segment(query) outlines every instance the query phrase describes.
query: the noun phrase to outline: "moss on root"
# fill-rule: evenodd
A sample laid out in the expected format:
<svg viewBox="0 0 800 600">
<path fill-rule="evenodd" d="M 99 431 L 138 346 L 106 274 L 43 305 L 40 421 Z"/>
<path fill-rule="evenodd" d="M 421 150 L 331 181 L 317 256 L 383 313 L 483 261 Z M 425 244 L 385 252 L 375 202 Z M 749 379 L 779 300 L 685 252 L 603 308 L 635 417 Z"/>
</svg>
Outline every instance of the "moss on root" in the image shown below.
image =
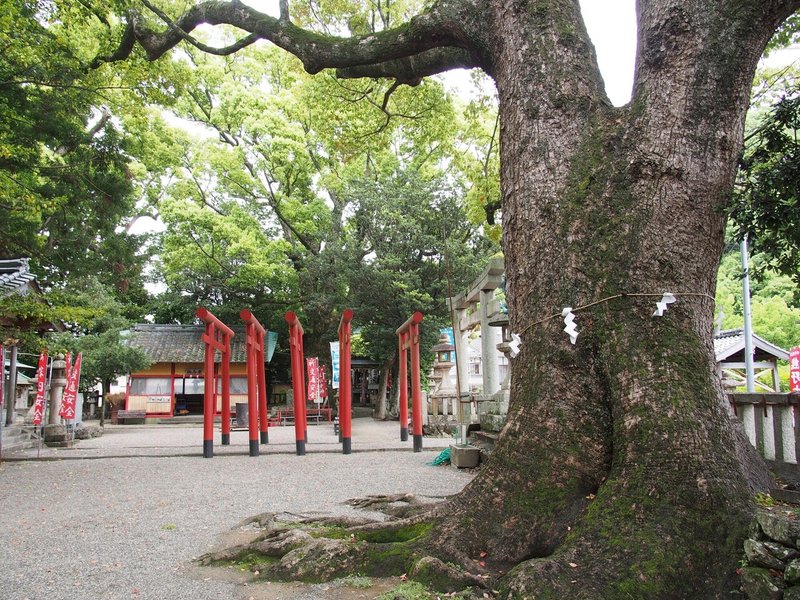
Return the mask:
<svg viewBox="0 0 800 600">
<path fill-rule="evenodd" d="M 415 524 L 397 526 L 389 525 L 377 529 L 361 530 L 342 527 L 324 529 L 314 533 L 315 537 L 326 537 L 332 539 L 351 539 L 379 544 L 411 541 L 422 537 L 428 534 L 432 528 L 432 524 L 427 522 L 420 522 Z"/>
<path fill-rule="evenodd" d="M 281 560 L 277 557 L 265 555 L 255 550 L 247 549 L 236 556 L 229 558 L 212 559 L 204 563 L 205 566 L 224 567 L 234 567 L 242 571 L 259 571 L 277 563 Z"/>
</svg>

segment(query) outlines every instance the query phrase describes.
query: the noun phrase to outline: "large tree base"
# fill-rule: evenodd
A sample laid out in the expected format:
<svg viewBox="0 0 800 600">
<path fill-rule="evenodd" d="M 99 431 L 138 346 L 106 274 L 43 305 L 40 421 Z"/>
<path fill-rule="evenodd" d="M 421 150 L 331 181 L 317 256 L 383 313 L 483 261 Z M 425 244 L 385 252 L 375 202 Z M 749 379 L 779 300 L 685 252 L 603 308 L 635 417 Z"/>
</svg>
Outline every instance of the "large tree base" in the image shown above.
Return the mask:
<svg viewBox="0 0 800 600">
<path fill-rule="evenodd" d="M 699 531 L 708 527 L 718 528 L 721 524 L 705 521 L 702 512 L 682 507 L 668 513 L 634 505 L 617 515 L 611 514 L 621 506 L 602 493 L 553 554 L 512 565 L 495 562 L 483 551 L 472 557 L 451 543 L 443 545 L 436 528 L 450 513 L 451 505 L 409 495 L 375 496 L 351 500 L 350 505 L 368 510 L 380 510 L 385 516 L 384 521 L 369 517 L 325 517 L 267 513 L 247 520 L 235 529 L 239 532 L 226 547 L 198 558 L 199 565 L 233 567 L 250 573 L 252 586 L 260 581 L 317 583 L 344 581 L 349 577 L 381 578 L 385 589 L 387 578 L 395 578 L 398 585 L 407 580 L 418 582 L 435 594 L 458 594 L 462 598 L 621 598 L 703 598 L 728 597 L 738 586 L 735 570 L 735 557 L 728 556 L 735 544 L 723 549 L 703 540 L 719 539 L 720 531 Z M 740 538 L 744 514 L 730 515 L 730 528 L 722 537 Z M 607 528 L 614 521 L 614 532 Z M 332 583 L 332 593 L 339 589 Z"/>
</svg>

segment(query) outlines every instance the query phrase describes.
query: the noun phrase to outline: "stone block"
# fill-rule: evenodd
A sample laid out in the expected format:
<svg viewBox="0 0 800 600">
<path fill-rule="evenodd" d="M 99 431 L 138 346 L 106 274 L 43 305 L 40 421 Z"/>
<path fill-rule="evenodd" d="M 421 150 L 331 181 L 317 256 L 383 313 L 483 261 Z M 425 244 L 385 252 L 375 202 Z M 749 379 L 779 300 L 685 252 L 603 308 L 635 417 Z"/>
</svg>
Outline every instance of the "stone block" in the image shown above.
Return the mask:
<svg viewBox="0 0 800 600">
<path fill-rule="evenodd" d="M 481 429 L 484 431 L 494 431 L 499 432 L 505 424 L 506 420 L 506 415 L 486 414 L 480 416 Z"/>
<path fill-rule="evenodd" d="M 782 579 L 774 577 L 769 570 L 756 567 L 745 567 L 741 569 L 741 576 L 742 588 L 746 596 L 752 600 L 782 600 L 785 585 Z"/>
<path fill-rule="evenodd" d="M 793 560 L 789 562 L 784 573 L 784 578 L 786 582 L 790 585 L 795 585 L 800 584 L 800 560 Z"/>
<path fill-rule="evenodd" d="M 43 431 L 43 437 L 45 444 L 65 442 L 69 437 L 65 425 L 55 424 L 49 424 L 44 426 Z"/>
<path fill-rule="evenodd" d="M 797 542 L 800 537 L 800 522 L 791 520 L 780 515 L 764 511 L 758 511 L 756 515 L 756 519 L 765 535 L 772 540 L 788 546 L 797 548 Z"/>
<path fill-rule="evenodd" d="M 800 551 L 794 548 L 770 541 L 764 541 L 765 548 L 775 557 L 779 560 L 784 562 L 800 558 Z"/>
<path fill-rule="evenodd" d="M 480 449 L 472 446 L 460 446 L 450 445 L 451 465 L 458 468 L 469 468 L 476 467 L 480 461 Z"/>
<path fill-rule="evenodd" d="M 786 567 L 785 563 L 776 558 L 767 548 L 764 542 L 748 539 L 744 543 L 745 554 L 749 563 L 754 566 L 783 571 Z"/>
</svg>

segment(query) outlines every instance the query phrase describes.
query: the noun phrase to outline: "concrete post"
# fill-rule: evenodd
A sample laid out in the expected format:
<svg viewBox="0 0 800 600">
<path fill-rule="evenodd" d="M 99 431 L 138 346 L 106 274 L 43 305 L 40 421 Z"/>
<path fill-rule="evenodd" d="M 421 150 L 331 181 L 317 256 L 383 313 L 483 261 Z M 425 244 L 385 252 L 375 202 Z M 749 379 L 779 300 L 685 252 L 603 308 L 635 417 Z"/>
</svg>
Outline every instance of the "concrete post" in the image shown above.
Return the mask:
<svg viewBox="0 0 800 600">
<path fill-rule="evenodd" d="M 483 393 L 484 397 L 490 396 L 496 393 L 500 388 L 499 366 L 497 359 L 497 345 L 500 341 L 497 336 L 497 328 L 489 326 L 488 317 L 488 311 L 489 305 L 494 297 L 494 290 L 481 290 L 480 295 L 480 316 L 481 338 L 482 361 L 483 381 Z"/>
</svg>

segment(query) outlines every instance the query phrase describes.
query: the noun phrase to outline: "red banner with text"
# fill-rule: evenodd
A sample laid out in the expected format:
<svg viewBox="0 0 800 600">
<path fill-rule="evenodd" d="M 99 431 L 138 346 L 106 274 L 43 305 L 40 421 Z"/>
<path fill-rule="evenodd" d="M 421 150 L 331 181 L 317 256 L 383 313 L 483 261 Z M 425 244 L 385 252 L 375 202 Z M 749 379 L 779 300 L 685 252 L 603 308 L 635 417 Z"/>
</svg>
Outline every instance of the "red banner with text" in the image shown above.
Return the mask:
<svg viewBox="0 0 800 600">
<path fill-rule="evenodd" d="M 66 387 L 63 395 L 61 407 L 59 413 L 60 416 L 67 420 L 75 419 L 77 397 L 80 375 L 82 357 L 82 353 L 79 353 L 72 368 L 68 373 Z"/>
<path fill-rule="evenodd" d="M 0 407 L 4 406 L 3 405 L 3 394 L 5 386 L 5 347 L 0 344 L 0 365 L 3 365 L 0 368 Z"/>
<path fill-rule="evenodd" d="M 795 347 L 790 350 L 790 391 L 795 392 L 800 392 L 800 347 Z"/>
<path fill-rule="evenodd" d="M 36 374 L 36 394 L 34 406 L 33 425 L 41 425 L 43 420 L 45 407 L 45 393 L 46 377 L 48 357 L 46 352 L 41 352 L 39 359 Z"/>
<path fill-rule="evenodd" d="M 316 403 L 320 403 L 319 390 L 319 373 L 318 358 L 306 358 L 307 366 L 307 378 L 308 384 L 307 399 Z"/>
<path fill-rule="evenodd" d="M 327 398 L 327 385 L 325 367 L 321 362 L 319 365 L 319 378 L 320 396 L 323 401 Z"/>
</svg>

